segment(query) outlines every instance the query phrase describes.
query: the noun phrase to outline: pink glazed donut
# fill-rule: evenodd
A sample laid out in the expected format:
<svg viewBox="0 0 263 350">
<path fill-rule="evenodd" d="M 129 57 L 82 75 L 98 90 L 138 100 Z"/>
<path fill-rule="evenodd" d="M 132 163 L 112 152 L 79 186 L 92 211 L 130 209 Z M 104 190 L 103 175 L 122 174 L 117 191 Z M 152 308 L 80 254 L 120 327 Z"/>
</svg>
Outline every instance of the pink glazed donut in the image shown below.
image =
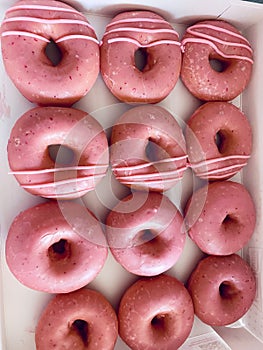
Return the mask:
<svg viewBox="0 0 263 350">
<path fill-rule="evenodd" d="M 118 336 L 118 322 L 116 314 L 111 305 L 101 293 L 94 290 L 82 288 L 84 289 L 69 293 L 56 295 L 48 304 L 41 315 L 36 328 L 35 336 L 36 350 L 42 350 L 66 349 L 77 350 L 113 350 Z"/>
<path fill-rule="evenodd" d="M 181 128 L 174 117 L 166 110 L 160 106 L 146 105 L 133 108 L 122 115 L 113 127 L 112 131 L 110 153 L 110 160 L 113 172 L 117 180 L 121 183 L 130 187 L 141 190 L 162 191 L 168 190 L 181 180 L 186 169 L 186 163 L 187 159 L 185 141 Z"/>
<path fill-rule="evenodd" d="M 12 173 L 23 188 L 32 194 L 42 196 L 47 198 L 70 199 L 79 197 L 94 189 L 99 182 L 105 175 L 108 167 L 109 161 L 108 143 L 106 135 L 102 127 L 94 118 L 83 111 L 71 108 L 61 107 L 37 107 L 27 112 L 17 120 L 11 132 L 7 148 L 9 165 Z M 54 160 L 50 151 L 51 146 L 60 147 Z"/>
<path fill-rule="evenodd" d="M 106 220 L 106 233 L 109 246 L 112 253 L 115 258 L 125 269 L 134 274 L 146 276 L 151 276 L 159 274 L 167 270 L 173 266 L 179 258 L 183 250 L 185 242 L 185 233 L 182 216 L 173 203 L 165 196 L 161 194 L 153 192 L 136 192 L 121 200 L 109 214 Z"/>
<path fill-rule="evenodd" d="M 182 283 L 175 278 L 167 275 L 161 275 L 156 277 L 146 278 L 141 278 L 126 290 L 121 300 L 118 314 L 119 322 L 119 334 L 124 341 L 132 350 L 174 350 L 179 348 L 185 341 L 189 335 L 193 325 L 194 315 L 193 303 L 187 290 Z"/>
<path fill-rule="evenodd" d="M 42 1 L 38 0 L 21 0 L 7 10 L 1 29 L 2 54 L 5 68 L 7 73 L 17 88 L 29 101 L 43 105 L 71 105 L 85 95 L 94 84 L 99 73 L 99 44 L 94 30 L 87 20 L 84 15 L 65 3 L 53 0 Z M 49 44 L 56 47 L 59 58 L 58 62 L 54 62 L 49 58 L 48 51 Z"/>
<path fill-rule="evenodd" d="M 190 118 L 187 123 L 187 127 L 185 133 L 188 157 L 190 165 L 193 170 L 198 177 L 209 180 L 224 180 L 230 178 L 242 169 L 247 163 L 251 155 L 252 147 L 252 132 L 250 124 L 247 118 L 237 107 L 230 103 L 226 102 L 207 102 L 197 109 Z"/>
<path fill-rule="evenodd" d="M 37 205 L 22 212 L 15 218 L 10 227 L 6 242 L 6 260 L 10 270 L 21 283 L 30 288 L 36 290 L 51 293 L 66 293 L 80 288 L 91 282 L 98 274 L 104 265 L 108 252 L 104 234 L 98 221 L 87 209 L 77 203 L 68 201 L 59 203 L 52 201 Z"/>
<path fill-rule="evenodd" d="M 255 297 L 256 289 L 256 283 L 254 274 L 250 266 L 237 254 L 226 256 L 209 256 L 200 261 L 190 276 L 188 283 L 188 289 L 193 301 L 195 312 L 198 318 L 208 325 L 215 326 L 224 326 L 233 323 L 241 318 L 248 310 L 252 304 Z"/>
<path fill-rule="evenodd" d="M 209 184 L 194 192 L 188 202 L 185 214 L 185 218 L 190 238 L 194 241 L 203 252 L 214 255 L 228 255 L 236 252 L 245 246 L 251 237 L 254 231 L 256 220 L 256 213 L 254 203 L 251 196 L 245 187 L 241 184 L 230 181 L 223 181 Z"/>
<path fill-rule="evenodd" d="M 221 20 L 206 20 L 198 23 L 188 28 L 182 40 L 183 58 L 181 72 L 181 77 L 184 84 L 193 95 L 201 100 L 210 101 L 228 101 L 233 99 L 241 93 L 247 86 L 251 76 L 253 61 L 253 52 L 249 43 L 233 25 Z M 215 69 L 211 67 L 213 61 L 221 64 L 220 67 Z"/>
<path fill-rule="evenodd" d="M 119 99 L 124 102 L 131 103 L 156 103 L 167 97 L 176 84 L 179 77 L 181 65 L 181 52 L 178 34 L 169 23 L 160 16 L 150 11 L 129 11 L 117 15 L 108 25 L 102 39 L 101 52 L 101 73 L 105 83 L 111 92 Z M 138 67 L 136 63 L 136 53 L 140 53 L 145 59 L 144 65 Z"/>
</svg>

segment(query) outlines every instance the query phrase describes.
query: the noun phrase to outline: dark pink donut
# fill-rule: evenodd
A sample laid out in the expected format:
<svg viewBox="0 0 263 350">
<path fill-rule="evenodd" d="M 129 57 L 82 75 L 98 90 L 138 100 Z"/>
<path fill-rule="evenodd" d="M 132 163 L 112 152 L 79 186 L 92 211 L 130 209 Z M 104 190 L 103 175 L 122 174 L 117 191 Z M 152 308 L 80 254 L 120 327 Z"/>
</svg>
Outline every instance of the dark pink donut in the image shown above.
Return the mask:
<svg viewBox="0 0 263 350">
<path fill-rule="evenodd" d="M 186 32 L 182 40 L 183 56 L 181 71 L 181 78 L 188 90 L 196 97 L 202 100 L 209 101 L 228 101 L 233 99 L 241 93 L 247 86 L 251 75 L 253 60 L 252 61 L 253 52 L 249 43 L 233 25 L 221 20 L 206 20 L 189 27 Z M 221 62 L 223 66 L 223 71 L 216 71 L 211 66 L 209 61 L 214 59 Z"/>
<path fill-rule="evenodd" d="M 20 0 L 7 11 L 1 27 L 1 34 L 2 54 L 5 68 L 7 73 L 17 88 L 29 101 L 43 105 L 71 105 L 85 95 L 91 88 L 95 82 L 99 73 L 99 44 L 94 30 L 83 14 L 63 2 L 52 0 L 43 1 L 35 0 Z M 46 54 L 46 48 L 51 41 L 55 43 L 61 53 L 61 61 L 57 64 L 53 64 Z"/>
<path fill-rule="evenodd" d="M 158 193 L 150 192 L 134 192 L 133 194 L 121 200 L 109 214 L 106 220 L 106 231 L 108 243 L 111 251 L 116 260 L 127 270 L 132 273 L 145 276 L 151 276 L 159 274 L 167 270 L 173 266 L 179 258 L 183 250 L 185 242 L 185 233 L 182 215 L 172 202 L 165 196 Z"/>
<path fill-rule="evenodd" d="M 235 254 L 227 256 L 209 256 L 200 261 L 190 276 L 188 283 L 188 289 L 193 301 L 195 313 L 204 323 L 213 326 L 222 326 L 231 324 L 240 319 L 249 309 L 255 297 L 256 289 L 256 283 L 254 274 L 251 268 L 240 256 Z"/>
<path fill-rule="evenodd" d="M 251 237 L 254 231 L 256 220 L 256 213 L 253 199 L 245 187 L 241 184 L 230 181 L 223 181 L 209 184 L 194 192 L 188 202 L 185 214 L 189 235 L 202 251 L 208 254 L 217 255 L 228 255 L 236 252 L 245 246 Z"/>
<path fill-rule="evenodd" d="M 193 325 L 194 313 L 192 301 L 190 296 L 183 284 L 175 278 L 167 275 L 160 275 L 160 276 L 148 278 L 141 278 L 126 290 L 121 300 L 118 313 L 119 323 L 119 334 L 124 341 L 132 350 L 174 350 L 179 348 L 185 341 L 189 335 Z"/>
<path fill-rule="evenodd" d="M 160 101 L 168 95 L 174 87 L 179 77 L 181 65 L 181 52 L 178 34 L 170 24 L 160 16 L 150 11 L 129 11 L 116 15 L 108 25 L 102 39 L 101 52 L 101 73 L 105 83 L 111 92 L 119 99 L 124 102 L 131 103 L 155 103 Z M 146 57 L 146 66 L 141 70 L 137 68 L 135 61 L 135 54 L 138 49 L 143 51 Z"/>
<path fill-rule="evenodd" d="M 237 107 L 230 103 L 226 102 L 208 102 L 197 108 L 188 121 L 185 135 L 188 157 L 190 165 L 196 175 L 201 178 L 211 180 L 224 180 L 230 178 L 243 168 L 247 163 L 251 155 L 252 147 L 252 132 L 250 124 L 247 118 Z"/>
<path fill-rule="evenodd" d="M 35 335 L 36 350 L 70 349 L 73 350 L 113 350 L 118 336 L 118 322 L 116 314 L 112 307 L 105 297 L 100 293 L 94 290 L 82 288 L 84 289 L 69 293 L 56 295 L 47 305 L 41 315 L 36 328 Z"/>
<path fill-rule="evenodd" d="M 77 203 L 69 201 L 58 203 L 52 201 L 35 206 L 22 212 L 15 218 L 10 227 L 6 241 L 6 259 L 8 267 L 17 279 L 23 284 L 32 289 L 52 293 L 66 293 L 80 288 L 91 282 L 98 274 L 104 265 L 108 252 L 104 234 L 98 221 L 88 210 Z"/>
</svg>

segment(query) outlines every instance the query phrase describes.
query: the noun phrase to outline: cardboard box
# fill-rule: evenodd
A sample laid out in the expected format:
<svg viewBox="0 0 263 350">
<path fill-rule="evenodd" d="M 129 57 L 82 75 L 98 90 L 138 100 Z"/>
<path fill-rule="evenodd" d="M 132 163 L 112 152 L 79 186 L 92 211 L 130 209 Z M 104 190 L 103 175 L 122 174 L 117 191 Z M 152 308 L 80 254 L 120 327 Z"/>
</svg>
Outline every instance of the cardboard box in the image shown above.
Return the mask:
<svg viewBox="0 0 263 350">
<path fill-rule="evenodd" d="M 195 1 L 143 0 L 126 1 L 108 0 L 68 0 L 67 2 L 86 14 L 100 39 L 112 16 L 124 10 L 137 9 L 147 9 L 155 11 L 170 21 L 182 36 L 188 25 L 202 19 L 219 18 L 229 21 L 240 29 L 250 42 L 254 50 L 254 65 L 252 79 L 246 91 L 233 102 L 245 112 L 252 126 L 253 132 L 253 154 L 246 168 L 232 180 L 244 182 L 254 199 L 257 211 L 257 222 L 254 234 L 248 245 L 240 252 L 251 265 L 255 272 L 257 280 L 257 294 L 254 304 L 246 315 L 234 325 L 212 329 L 196 319 L 191 335 L 181 349 L 186 350 L 210 349 L 255 350 L 263 349 L 263 237 L 262 233 L 263 221 L 262 199 L 263 195 L 263 139 L 261 132 L 263 101 L 262 95 L 263 87 L 261 58 L 263 57 L 263 42 L 261 36 L 263 32 L 263 5 L 250 2 L 233 0 L 203 0 Z M 7 350 L 25 350 L 34 349 L 34 330 L 41 312 L 52 295 L 31 290 L 19 283 L 13 276 L 6 265 L 4 251 L 5 239 L 10 225 L 15 216 L 21 211 L 45 200 L 31 195 L 20 188 L 13 176 L 8 174 L 9 170 L 6 149 L 9 134 L 16 119 L 34 105 L 28 102 L 16 89 L 6 74 L 0 59 L 0 219 L 1 241 L 1 274 L 0 278 L 1 308 L 0 348 Z M 110 94 L 100 76 L 95 85 L 88 95 L 74 106 L 93 114 L 109 133 L 114 120 L 130 107 L 121 103 Z M 106 264 L 98 277 L 91 283 L 92 287 L 102 292 L 115 308 L 124 290 L 137 278 L 123 270 L 110 255 Z M 190 95 L 181 82 L 180 80 L 170 95 L 159 104 L 171 111 L 177 120 L 186 121 L 200 102 Z M 85 196 L 83 202 L 101 218 L 105 216 L 106 212 L 104 207 L 116 200 L 112 192 L 107 190 L 111 180 L 110 176 L 94 192 Z M 201 258 L 201 253 L 188 238 L 182 257 L 169 273 L 185 282 L 194 265 Z M 188 173 L 180 184 L 166 193 L 179 207 L 183 206 L 194 182 L 192 174 Z M 0 21 L 4 17 L 4 13 L 15 1 L 2 0 L 0 6 Z M 116 350 L 124 350 L 129 348 L 119 338 Z M 122 196 L 122 189 L 113 183 L 115 194 Z"/>
</svg>

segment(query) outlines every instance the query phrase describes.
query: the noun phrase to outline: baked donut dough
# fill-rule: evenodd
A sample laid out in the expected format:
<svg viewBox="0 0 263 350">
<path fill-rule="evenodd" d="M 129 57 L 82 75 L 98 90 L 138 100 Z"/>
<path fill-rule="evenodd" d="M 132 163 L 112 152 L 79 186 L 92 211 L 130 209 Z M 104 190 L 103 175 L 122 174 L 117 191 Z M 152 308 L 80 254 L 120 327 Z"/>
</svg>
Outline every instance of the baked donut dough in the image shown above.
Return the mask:
<svg viewBox="0 0 263 350">
<path fill-rule="evenodd" d="M 186 224 L 190 238 L 194 241 L 203 252 L 214 255 L 228 255 L 236 252 L 245 246 L 251 237 L 254 231 L 256 220 L 256 213 L 254 203 L 250 194 L 242 184 L 230 181 L 223 181 L 221 182 L 215 182 L 204 186 L 195 192 L 190 198 L 186 207 L 185 216 Z"/>
<path fill-rule="evenodd" d="M 43 1 L 39 0 L 20 0 L 7 10 L 1 28 L 1 38 L 3 62 L 7 73 L 17 88 L 29 101 L 43 105 L 60 105 L 69 106 L 87 94 L 94 84 L 99 73 L 100 58 L 99 53 L 99 44 L 94 30 L 83 14 L 63 2 L 52 0 Z M 56 59 L 50 59 L 48 51 L 52 50 L 52 44 L 58 52 Z"/>
<path fill-rule="evenodd" d="M 253 62 L 253 52 L 250 44 L 246 38 L 231 24 L 221 20 L 206 20 L 195 24 L 187 29 L 185 34 L 182 39 L 183 61 L 182 59 L 181 77 L 183 82 L 190 92 L 196 97 L 202 100 L 209 101 L 228 101 L 233 99 L 241 93 L 247 86 L 250 80 Z M 217 60 L 221 66 L 218 70 L 214 69 L 210 63 L 213 60 Z"/>
<path fill-rule="evenodd" d="M 226 256 L 209 256 L 200 261 L 190 276 L 188 283 L 188 289 L 193 301 L 195 313 L 204 323 L 213 326 L 224 326 L 233 323 L 241 318 L 248 310 L 251 306 L 255 297 L 256 287 L 255 276 L 250 266 L 237 254 Z"/>
<path fill-rule="evenodd" d="M 52 201 L 37 205 L 22 212 L 14 219 L 10 227 L 6 241 L 6 258 L 7 264 L 12 273 L 21 283 L 30 288 L 36 290 L 51 293 L 67 293 L 80 288 L 91 282 L 98 274 L 104 265 L 108 252 L 104 234 L 100 225 L 96 218 L 85 208 L 76 202 L 66 201 L 59 203 Z"/>
<path fill-rule="evenodd" d="M 116 15 L 108 25 L 102 39 L 101 50 L 101 73 L 105 83 L 111 92 L 120 100 L 127 103 L 155 103 L 160 101 L 166 97 L 174 87 L 179 77 L 181 65 L 181 52 L 178 34 L 169 23 L 160 16 L 150 11 L 130 11 Z M 138 68 L 136 62 L 136 54 L 138 50 L 145 59 L 146 65 Z"/>
<path fill-rule="evenodd" d="M 148 278 L 141 278 L 126 290 L 121 300 L 118 314 L 119 322 L 119 334 L 124 341 L 132 350 L 174 350 L 179 348 L 185 341 L 189 335 L 193 325 L 194 313 L 192 301 L 189 294 L 183 284 L 175 278 L 167 275 L 159 275 L 159 276 Z"/>
<path fill-rule="evenodd" d="M 247 163 L 251 155 L 252 147 L 252 132 L 250 124 L 245 114 L 240 111 L 237 107 L 230 103 L 226 102 L 207 102 L 198 108 L 188 120 L 185 135 L 189 165 L 198 177 L 209 180 L 225 180 L 231 177 L 241 170 Z"/>
<path fill-rule="evenodd" d="M 67 199 L 71 199 L 80 197 L 94 189 L 105 175 L 109 164 L 109 158 L 108 143 L 106 135 L 101 125 L 91 116 L 83 111 L 71 108 L 61 107 L 38 107 L 28 111 L 17 120 L 12 129 L 7 146 L 9 164 L 11 172 L 16 178 L 19 183 L 24 189 L 32 194 L 41 196 L 46 198 Z M 53 147 L 58 149 L 57 154 L 53 157 L 51 151 Z"/>
<path fill-rule="evenodd" d="M 131 108 L 120 117 L 112 128 L 110 154 L 110 161 L 114 175 L 119 182 L 135 189 L 157 191 L 161 192 L 169 189 L 181 180 L 186 169 L 187 165 L 187 158 L 185 140 L 180 126 L 174 117 L 165 109 L 159 106 L 147 105 Z"/>
<path fill-rule="evenodd" d="M 116 314 L 109 302 L 101 293 L 94 290 L 82 288 L 84 289 L 69 293 L 56 295 L 48 304 L 41 315 L 36 328 L 35 336 L 36 350 L 64 349 L 79 350 L 113 350 L 118 336 L 118 322 Z"/>
</svg>

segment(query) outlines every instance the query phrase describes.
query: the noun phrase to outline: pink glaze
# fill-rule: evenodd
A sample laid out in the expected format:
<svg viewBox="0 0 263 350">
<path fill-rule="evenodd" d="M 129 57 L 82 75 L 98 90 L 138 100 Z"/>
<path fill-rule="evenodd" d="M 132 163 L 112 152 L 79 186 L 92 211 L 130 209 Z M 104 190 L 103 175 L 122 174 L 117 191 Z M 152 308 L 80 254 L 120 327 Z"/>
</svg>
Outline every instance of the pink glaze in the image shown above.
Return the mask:
<svg viewBox="0 0 263 350">
<path fill-rule="evenodd" d="M 178 34 L 169 23 L 160 16 L 154 13 L 147 11 L 131 11 L 122 13 L 116 16 L 106 28 L 101 45 L 101 72 L 105 83 L 111 92 L 119 99 L 124 102 L 133 103 L 155 103 L 160 101 L 165 98 L 169 94 L 176 84 L 180 74 L 181 58 L 181 52 Z M 135 61 L 135 53 L 139 48 L 143 49 L 147 57 L 145 67 L 140 70 L 137 67 Z"/>
<path fill-rule="evenodd" d="M 26 190 L 32 194 L 50 198 L 70 199 L 80 197 L 89 191 L 94 189 L 97 184 L 106 174 L 109 162 L 108 143 L 105 132 L 99 123 L 92 117 L 85 112 L 73 108 L 45 107 L 37 107 L 27 112 L 18 119 L 12 129 L 7 147 L 9 164 L 11 169 L 10 173 L 14 175 L 21 186 Z M 61 164 L 57 161 L 51 158 L 48 147 L 53 145 L 60 145 L 66 147 L 72 151 L 74 155 L 69 164 Z"/>
<path fill-rule="evenodd" d="M 238 183 L 230 181 L 213 182 L 205 186 L 193 193 L 189 200 L 185 211 L 185 215 L 188 232 L 190 237 L 204 253 L 215 255 L 228 255 L 236 252 L 245 246 L 251 237 L 254 231 L 256 220 L 256 213 L 254 203 L 251 196 L 244 186 Z"/>
<path fill-rule="evenodd" d="M 160 276 L 149 278 L 141 278 L 126 290 L 121 300 L 118 314 L 119 322 L 119 333 L 121 337 L 132 350 L 174 350 L 179 348 L 185 341 L 189 335 L 193 325 L 194 313 L 192 301 L 190 296 L 183 284 L 175 278 L 167 275 L 160 275 Z"/>
<path fill-rule="evenodd" d="M 168 270 L 176 263 L 182 253 L 185 242 L 185 233 L 182 216 L 173 203 L 165 196 L 158 193 L 150 192 L 134 192 L 133 194 L 121 200 L 112 210 L 108 216 L 106 222 L 106 231 L 108 243 L 111 251 L 116 260 L 128 271 L 137 275 L 150 276 L 156 275 Z"/>
<path fill-rule="evenodd" d="M 118 320 L 115 312 L 108 300 L 99 292 L 89 289 L 83 289 L 66 294 L 56 295 L 47 305 L 41 315 L 36 328 L 35 336 L 36 350 L 64 349 L 79 350 L 113 350 L 118 336 Z"/>
<path fill-rule="evenodd" d="M 228 101 L 233 99 L 241 93 L 247 86 L 251 75 L 253 60 L 253 51 L 247 39 L 243 37 L 239 31 L 229 23 L 219 20 L 208 20 L 196 24 L 188 28 L 182 40 L 183 61 L 182 62 L 181 77 L 185 85 L 194 96 L 202 100 L 209 101 Z M 213 69 L 210 64 L 211 59 L 215 59 L 223 62 L 223 71 L 219 72 Z"/>
<path fill-rule="evenodd" d="M 118 181 L 130 187 L 141 189 L 147 189 L 155 191 L 164 191 L 172 187 L 181 179 L 186 168 L 186 163 L 187 157 L 185 149 L 185 140 L 181 128 L 173 116 L 166 110 L 159 106 L 146 105 L 133 108 L 122 115 L 113 127 L 112 131 L 110 153 L 110 158 L 112 170 Z M 156 146 L 148 155 L 147 150 L 149 143 Z M 150 159 L 151 155 L 156 159 Z"/>
<path fill-rule="evenodd" d="M 236 107 L 232 104 L 227 102 L 207 102 L 197 109 L 188 120 L 185 135 L 189 163 L 196 175 L 204 179 L 213 180 L 222 180 L 227 179 L 234 175 L 244 167 L 250 157 L 252 149 L 252 132 L 250 124 L 246 116 Z M 219 137 L 218 141 L 215 139 Z"/>
<path fill-rule="evenodd" d="M 16 5 L 7 11 L 1 27 L 2 54 L 6 72 L 20 92 L 30 101 L 43 105 L 62 105 L 69 106 L 88 93 L 96 81 L 99 71 L 99 44 L 94 30 L 83 15 L 64 3 L 54 0 L 49 0 L 43 5 L 37 0 L 20 0 Z M 45 53 L 47 45 L 51 40 L 55 42 L 61 53 L 61 61 L 55 66 Z"/>
<path fill-rule="evenodd" d="M 256 289 L 256 283 L 254 274 L 251 268 L 240 256 L 234 254 L 227 256 L 209 256 L 200 261 L 190 276 L 188 283 L 188 289 L 193 301 L 195 313 L 202 321 L 211 326 L 224 326 L 233 323 L 241 318 L 248 310 L 251 306 L 255 297 Z"/>
<path fill-rule="evenodd" d="M 98 274 L 104 265 L 107 257 L 108 250 L 105 243 L 105 238 L 100 225 L 96 218 L 85 208 L 77 203 L 69 201 L 59 203 L 51 201 L 28 209 L 22 212 L 15 218 L 10 227 L 6 242 L 6 259 L 8 267 L 17 279 L 26 286 L 35 290 L 51 293 L 67 293 L 80 288 L 91 282 Z"/>
</svg>

